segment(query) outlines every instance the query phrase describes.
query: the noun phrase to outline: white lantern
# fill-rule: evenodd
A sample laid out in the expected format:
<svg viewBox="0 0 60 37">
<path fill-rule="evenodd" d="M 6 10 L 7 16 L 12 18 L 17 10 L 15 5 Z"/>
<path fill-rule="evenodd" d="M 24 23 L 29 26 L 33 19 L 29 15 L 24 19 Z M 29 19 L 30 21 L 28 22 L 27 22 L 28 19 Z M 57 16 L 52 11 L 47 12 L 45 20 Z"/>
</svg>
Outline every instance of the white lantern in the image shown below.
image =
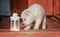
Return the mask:
<svg viewBox="0 0 60 37">
<path fill-rule="evenodd" d="M 11 17 L 9 18 L 11 19 L 10 23 L 11 25 L 10 26 L 10 30 L 13 31 L 20 31 L 19 27 L 20 21 L 19 23 L 20 19 L 20 18 L 17 13 L 13 13 Z"/>
</svg>

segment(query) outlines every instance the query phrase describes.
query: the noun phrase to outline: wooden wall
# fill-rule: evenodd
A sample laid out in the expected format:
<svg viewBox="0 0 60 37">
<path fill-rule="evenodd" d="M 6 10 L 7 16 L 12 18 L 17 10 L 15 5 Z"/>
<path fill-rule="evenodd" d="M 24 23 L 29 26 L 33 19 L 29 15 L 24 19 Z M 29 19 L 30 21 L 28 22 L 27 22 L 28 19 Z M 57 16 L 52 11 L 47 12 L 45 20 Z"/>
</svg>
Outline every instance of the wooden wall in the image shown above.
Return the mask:
<svg viewBox="0 0 60 37">
<path fill-rule="evenodd" d="M 55 14 L 60 15 L 60 9 L 58 8 L 60 8 L 59 4 L 60 6 L 60 1 L 58 0 L 53 0 L 55 1 L 54 4 L 54 15 L 57 15 Z"/>
<path fill-rule="evenodd" d="M 49 16 L 53 15 L 51 16 L 58 14 L 59 15 L 60 14 L 59 11 L 59 0 L 11 0 L 11 9 L 12 11 L 15 7 L 19 12 L 20 14 L 21 12 L 22 11 L 28 7 L 32 4 L 37 3 L 43 6 L 46 12 L 47 17 L 48 16 Z"/>
<path fill-rule="evenodd" d="M 25 9 L 28 7 L 28 0 L 11 0 L 11 10 L 13 13 L 13 9 L 17 9 L 18 13 L 20 13 Z"/>
</svg>

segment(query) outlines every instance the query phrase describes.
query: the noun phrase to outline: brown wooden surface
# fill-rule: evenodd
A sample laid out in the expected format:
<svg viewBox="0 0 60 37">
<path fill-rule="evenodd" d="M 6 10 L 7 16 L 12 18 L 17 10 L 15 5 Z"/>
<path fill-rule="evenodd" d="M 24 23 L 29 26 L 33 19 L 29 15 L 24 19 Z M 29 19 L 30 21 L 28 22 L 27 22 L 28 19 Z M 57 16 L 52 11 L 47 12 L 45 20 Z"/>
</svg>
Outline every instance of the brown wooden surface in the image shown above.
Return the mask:
<svg viewBox="0 0 60 37">
<path fill-rule="evenodd" d="M 13 31 L 6 31 L 3 29 L 5 32 L 0 32 L 0 37 L 60 37 L 60 31 L 47 31 L 43 30 L 33 31 L 34 30 L 26 31 L 17 31 L 19 32 Z M 1 29 L 0 28 L 0 30 L 1 30 Z"/>
</svg>

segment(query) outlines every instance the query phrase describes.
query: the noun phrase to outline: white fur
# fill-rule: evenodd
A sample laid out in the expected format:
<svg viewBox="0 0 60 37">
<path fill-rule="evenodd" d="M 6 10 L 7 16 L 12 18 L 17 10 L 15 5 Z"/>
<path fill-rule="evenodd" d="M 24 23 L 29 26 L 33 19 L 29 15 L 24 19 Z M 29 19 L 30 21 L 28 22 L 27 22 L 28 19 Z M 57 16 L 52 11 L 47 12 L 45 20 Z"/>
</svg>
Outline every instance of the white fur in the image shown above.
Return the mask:
<svg viewBox="0 0 60 37">
<path fill-rule="evenodd" d="M 30 25 L 34 21 L 36 22 L 34 28 L 33 28 L 34 30 L 38 30 L 39 27 L 43 19 L 42 29 L 46 29 L 46 15 L 45 14 L 44 8 L 42 6 L 38 4 L 34 4 L 30 6 L 30 7 L 26 9 L 22 12 L 21 17 L 23 19 L 23 22 L 25 26 L 27 26 L 27 27 L 24 28 L 24 30 L 29 30 L 30 28 L 32 26 Z M 28 26 L 27 26 L 28 25 Z"/>
</svg>

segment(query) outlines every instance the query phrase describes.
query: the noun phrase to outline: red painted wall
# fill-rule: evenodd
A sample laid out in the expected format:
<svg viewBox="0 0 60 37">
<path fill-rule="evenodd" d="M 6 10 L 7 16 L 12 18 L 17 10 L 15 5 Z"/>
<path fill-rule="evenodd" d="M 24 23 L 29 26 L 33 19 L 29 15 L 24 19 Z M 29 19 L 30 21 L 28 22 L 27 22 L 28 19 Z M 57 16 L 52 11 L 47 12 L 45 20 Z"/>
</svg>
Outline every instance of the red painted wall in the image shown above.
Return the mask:
<svg viewBox="0 0 60 37">
<path fill-rule="evenodd" d="M 59 7 L 60 9 L 59 4 L 60 6 L 59 0 L 55 0 L 54 4 L 55 2 L 54 7 L 54 15 L 57 15 L 55 14 L 59 15 L 60 15 Z"/>
<path fill-rule="evenodd" d="M 59 14 L 59 0 L 11 0 L 11 12 L 12 10 L 12 13 L 14 8 L 18 10 L 19 14 L 20 13 L 25 9 L 31 5 L 35 3 L 37 3 L 43 6 L 46 12 L 47 17 L 48 16 L 51 16 L 52 14 L 52 16 L 56 14 L 60 15 Z"/>
<path fill-rule="evenodd" d="M 11 10 L 13 13 L 13 9 L 17 9 L 18 13 L 20 13 L 25 9 L 28 7 L 28 0 L 11 0 Z"/>
</svg>

